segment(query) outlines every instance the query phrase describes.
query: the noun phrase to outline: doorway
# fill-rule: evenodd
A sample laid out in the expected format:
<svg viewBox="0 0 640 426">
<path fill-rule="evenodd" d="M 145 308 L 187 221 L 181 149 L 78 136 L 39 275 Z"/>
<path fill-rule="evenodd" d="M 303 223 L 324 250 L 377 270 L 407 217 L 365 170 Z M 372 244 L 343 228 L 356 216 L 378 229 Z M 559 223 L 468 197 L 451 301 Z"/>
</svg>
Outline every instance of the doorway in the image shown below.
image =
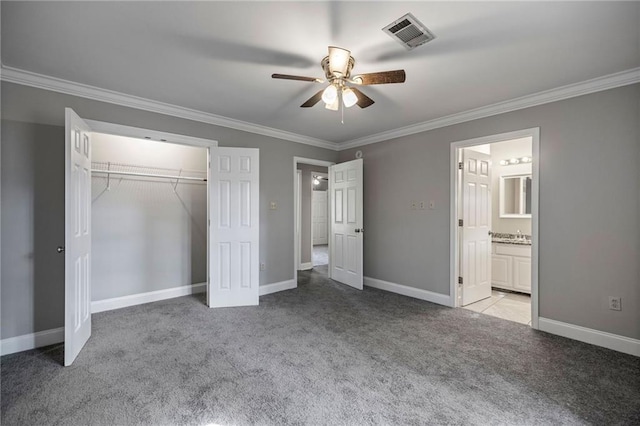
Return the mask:
<svg viewBox="0 0 640 426">
<path fill-rule="evenodd" d="M 153 140 L 110 135 L 92 132 L 92 206 L 91 210 L 92 246 L 91 282 L 92 308 L 93 313 L 144 303 L 150 298 L 168 298 L 206 291 L 208 232 L 207 189 L 208 149 Z"/>
<path fill-rule="evenodd" d="M 451 145 L 451 283 L 452 305 L 529 325 L 538 329 L 538 242 L 539 128 L 519 131 L 456 142 Z"/>
<path fill-rule="evenodd" d="M 294 263 L 294 278 L 297 282 L 298 271 L 312 270 L 317 273 L 328 276 L 330 259 L 328 228 L 329 205 L 328 198 L 328 168 L 335 163 L 318 160 L 295 157 L 294 162 L 294 170 L 295 174 L 294 185 L 295 248 Z"/>
</svg>

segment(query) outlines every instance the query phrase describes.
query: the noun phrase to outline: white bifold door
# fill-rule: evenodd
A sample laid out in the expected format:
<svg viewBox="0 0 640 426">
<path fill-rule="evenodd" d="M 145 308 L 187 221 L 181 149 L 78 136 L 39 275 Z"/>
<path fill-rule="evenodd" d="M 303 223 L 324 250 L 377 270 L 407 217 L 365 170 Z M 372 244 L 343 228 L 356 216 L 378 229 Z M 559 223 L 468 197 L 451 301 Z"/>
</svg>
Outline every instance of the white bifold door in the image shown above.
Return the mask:
<svg viewBox="0 0 640 426">
<path fill-rule="evenodd" d="M 216 155 L 212 156 L 210 175 L 210 220 L 209 235 L 210 245 L 208 303 L 209 307 L 222 307 L 258 305 L 259 295 L 259 150 L 250 148 L 228 148 L 218 147 Z"/>
<path fill-rule="evenodd" d="M 91 335 L 91 129 L 73 110 L 66 108 L 65 113 L 66 124 L 65 135 L 65 247 L 58 247 L 59 254 L 64 252 L 65 260 L 65 328 L 64 361 L 65 366 L 70 366 Z"/>
<path fill-rule="evenodd" d="M 462 153 L 462 206 L 461 249 L 460 258 L 462 285 L 462 306 L 467 305 L 491 296 L 491 238 L 490 234 L 491 220 L 491 166 L 490 155 L 463 148 Z"/>
<path fill-rule="evenodd" d="M 363 290 L 363 159 L 358 159 L 329 167 L 329 186 L 331 211 L 330 216 L 330 239 L 329 243 L 330 255 L 330 277 L 335 280 L 361 290 Z"/>
</svg>

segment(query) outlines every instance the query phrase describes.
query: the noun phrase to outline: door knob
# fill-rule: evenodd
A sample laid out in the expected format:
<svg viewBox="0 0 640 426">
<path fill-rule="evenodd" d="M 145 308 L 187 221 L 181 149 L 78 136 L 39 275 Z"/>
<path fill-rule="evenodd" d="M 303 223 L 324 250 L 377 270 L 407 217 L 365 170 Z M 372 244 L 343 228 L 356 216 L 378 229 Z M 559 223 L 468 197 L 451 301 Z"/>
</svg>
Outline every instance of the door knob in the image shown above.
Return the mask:
<svg viewBox="0 0 640 426">
<path fill-rule="evenodd" d="M 362 228 L 355 229 L 355 232 L 358 233 L 363 233 L 364 231 L 364 229 L 363 228 Z"/>
<path fill-rule="evenodd" d="M 360 229 L 355 229 L 355 233 L 360 233 Z"/>
<path fill-rule="evenodd" d="M 60 246 L 58 247 L 57 248 L 57 253 L 63 253 L 65 250 L 65 248 L 61 246 Z"/>
</svg>

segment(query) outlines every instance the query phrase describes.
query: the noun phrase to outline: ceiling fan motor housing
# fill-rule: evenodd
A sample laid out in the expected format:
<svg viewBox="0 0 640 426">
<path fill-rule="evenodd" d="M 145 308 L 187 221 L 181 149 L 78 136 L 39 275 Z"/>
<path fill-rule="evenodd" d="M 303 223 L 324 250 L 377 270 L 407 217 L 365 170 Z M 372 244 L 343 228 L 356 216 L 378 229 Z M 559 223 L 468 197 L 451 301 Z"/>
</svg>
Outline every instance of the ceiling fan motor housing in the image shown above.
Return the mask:
<svg viewBox="0 0 640 426">
<path fill-rule="evenodd" d="M 330 57 L 326 56 L 321 62 L 321 66 L 325 73 L 325 76 L 329 82 L 335 79 L 345 78 L 347 79 L 351 76 L 351 71 L 355 63 L 353 56 L 349 56 L 349 59 L 345 75 L 336 75 L 331 71 L 330 66 Z"/>
</svg>

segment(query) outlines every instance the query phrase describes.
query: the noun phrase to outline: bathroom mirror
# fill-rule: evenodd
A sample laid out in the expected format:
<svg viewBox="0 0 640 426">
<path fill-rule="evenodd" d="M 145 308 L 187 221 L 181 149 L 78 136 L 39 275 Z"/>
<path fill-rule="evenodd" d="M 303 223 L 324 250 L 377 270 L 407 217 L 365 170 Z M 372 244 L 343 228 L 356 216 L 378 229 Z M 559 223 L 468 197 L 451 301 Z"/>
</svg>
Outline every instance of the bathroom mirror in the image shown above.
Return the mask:
<svg viewBox="0 0 640 426">
<path fill-rule="evenodd" d="M 531 218 L 531 174 L 524 175 L 504 175 L 500 177 L 500 218 Z"/>
</svg>

